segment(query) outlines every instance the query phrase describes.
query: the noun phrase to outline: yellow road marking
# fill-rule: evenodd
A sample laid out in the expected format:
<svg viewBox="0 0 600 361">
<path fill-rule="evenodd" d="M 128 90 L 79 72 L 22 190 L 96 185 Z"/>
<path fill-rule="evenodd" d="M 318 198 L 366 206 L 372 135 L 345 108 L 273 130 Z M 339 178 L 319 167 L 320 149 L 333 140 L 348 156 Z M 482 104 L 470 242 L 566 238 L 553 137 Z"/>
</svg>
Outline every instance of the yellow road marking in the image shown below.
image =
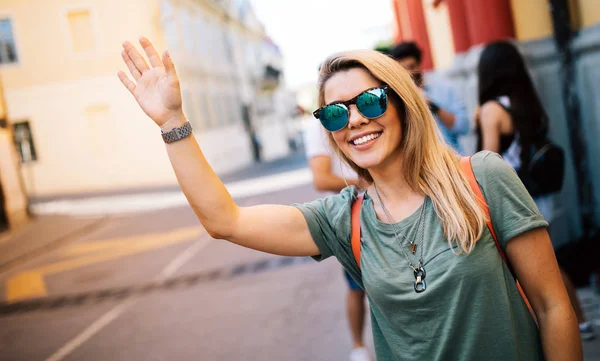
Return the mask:
<svg viewBox="0 0 600 361">
<path fill-rule="evenodd" d="M 7 289 L 6 296 L 7 302 L 14 302 L 35 297 L 42 297 L 48 295 L 43 279 L 44 275 L 54 274 L 93 264 L 117 259 L 146 251 L 192 240 L 203 233 L 203 227 L 190 227 L 162 233 L 156 233 L 138 236 L 115 238 L 110 240 L 91 242 L 70 247 L 67 251 L 66 255 L 81 255 L 80 257 L 58 262 L 24 271 L 10 278 L 6 284 Z"/>
<path fill-rule="evenodd" d="M 7 282 L 7 293 L 6 297 L 9 302 L 17 300 L 32 298 L 43 296 L 47 293 L 43 278 L 41 273 L 32 271 L 26 271 L 10 278 Z"/>
<path fill-rule="evenodd" d="M 108 250 L 112 249 L 115 250 L 127 247 L 137 246 L 141 244 L 150 244 L 163 241 L 168 242 L 173 239 L 188 238 L 196 237 L 202 233 L 203 229 L 202 227 L 188 227 L 161 233 L 156 233 L 132 236 L 115 238 L 109 240 L 84 242 L 70 246 L 64 250 L 63 254 L 67 256 L 73 256 L 81 254 L 90 253 L 97 251 Z"/>
</svg>

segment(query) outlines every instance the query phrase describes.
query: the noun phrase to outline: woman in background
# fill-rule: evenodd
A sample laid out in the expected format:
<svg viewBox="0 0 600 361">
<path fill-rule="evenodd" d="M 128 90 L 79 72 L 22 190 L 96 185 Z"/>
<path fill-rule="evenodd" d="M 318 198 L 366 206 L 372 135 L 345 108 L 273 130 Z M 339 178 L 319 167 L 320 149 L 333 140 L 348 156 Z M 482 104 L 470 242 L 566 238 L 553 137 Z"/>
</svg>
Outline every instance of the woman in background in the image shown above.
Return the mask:
<svg viewBox="0 0 600 361">
<path fill-rule="evenodd" d="M 531 151 L 534 145 L 542 143 L 547 139 L 549 122 L 527 70 L 524 60 L 515 46 L 508 41 L 497 41 L 487 45 L 481 54 L 478 66 L 479 107 L 476 114 L 477 151 L 489 150 L 500 154 L 509 165 L 513 167 L 531 194 L 538 208 L 547 221 L 551 223 L 554 217 L 553 206 L 553 194 L 535 194 L 531 180 L 526 172 L 533 155 Z M 585 320 L 574 286 L 565 271 L 561 268 L 561 273 L 578 320 L 582 340 L 594 339 L 595 335 L 590 323 Z"/>
</svg>

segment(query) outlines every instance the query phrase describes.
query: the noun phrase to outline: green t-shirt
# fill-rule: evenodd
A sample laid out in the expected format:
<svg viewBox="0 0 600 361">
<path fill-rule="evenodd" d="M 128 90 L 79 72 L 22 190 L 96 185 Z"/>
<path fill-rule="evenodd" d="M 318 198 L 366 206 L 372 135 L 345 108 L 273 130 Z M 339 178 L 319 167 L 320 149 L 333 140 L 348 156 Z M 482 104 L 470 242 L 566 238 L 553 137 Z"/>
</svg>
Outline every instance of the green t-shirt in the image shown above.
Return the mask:
<svg viewBox="0 0 600 361">
<path fill-rule="evenodd" d="M 361 272 L 354 259 L 350 242 L 350 211 L 353 197 L 356 193 L 355 187 L 347 187 L 339 195 L 296 206 L 303 212 L 314 240 L 320 251 L 319 261 L 334 255 L 349 273 L 365 290 L 369 300 L 375 349 L 378 361 L 399 360 L 433 361 L 440 360 L 506 361 L 513 360 L 543 360 L 539 331 L 520 295 L 510 272 L 504 263 L 487 228 L 470 255 L 456 255 L 449 247 L 430 198 L 425 200 L 423 254 L 427 289 L 420 294 L 414 291 L 415 278 L 400 247 L 407 248 L 408 240 L 419 241 L 417 226 L 421 208 L 397 224 L 401 241 L 396 240 L 392 225 L 381 222 L 376 217 L 373 200 L 366 193 L 361 212 Z M 548 225 L 514 171 L 499 155 L 489 152 L 479 152 L 471 158 L 474 172 L 490 208 L 495 231 L 503 248 L 514 237 L 526 231 Z M 420 250 L 414 255 L 407 252 L 416 266 Z"/>
</svg>

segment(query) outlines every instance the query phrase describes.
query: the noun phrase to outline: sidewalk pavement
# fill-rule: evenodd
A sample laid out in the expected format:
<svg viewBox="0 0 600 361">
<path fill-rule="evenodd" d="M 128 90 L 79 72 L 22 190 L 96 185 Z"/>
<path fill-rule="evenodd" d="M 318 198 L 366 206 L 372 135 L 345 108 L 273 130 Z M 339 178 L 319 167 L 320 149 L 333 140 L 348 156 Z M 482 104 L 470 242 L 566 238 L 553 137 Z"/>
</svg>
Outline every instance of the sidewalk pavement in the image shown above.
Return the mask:
<svg viewBox="0 0 600 361">
<path fill-rule="evenodd" d="M 179 188 L 172 187 L 139 192 L 119 192 L 63 197 L 46 197 L 32 200 L 31 209 L 34 215 L 27 224 L 14 231 L 0 233 L 0 274 L 23 262 L 44 254 L 103 225 L 111 215 L 144 212 L 167 208 L 187 206 L 187 200 Z M 302 152 L 296 152 L 290 156 L 272 161 L 253 165 L 247 168 L 221 177 L 234 198 L 241 198 L 288 188 L 307 183 L 312 180 L 310 172 L 306 167 L 306 160 Z"/>
</svg>

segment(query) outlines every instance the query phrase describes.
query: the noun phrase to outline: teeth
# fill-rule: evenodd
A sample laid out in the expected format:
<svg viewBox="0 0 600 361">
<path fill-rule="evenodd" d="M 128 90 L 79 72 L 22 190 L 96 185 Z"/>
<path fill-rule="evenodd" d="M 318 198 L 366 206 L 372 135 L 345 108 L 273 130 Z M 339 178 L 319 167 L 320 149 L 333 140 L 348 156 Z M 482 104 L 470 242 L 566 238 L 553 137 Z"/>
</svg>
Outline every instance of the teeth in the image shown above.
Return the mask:
<svg viewBox="0 0 600 361">
<path fill-rule="evenodd" d="M 356 139 L 351 142 L 355 145 L 360 145 L 365 143 L 369 141 L 370 140 L 378 138 L 380 135 L 380 133 L 374 133 Z"/>
</svg>

